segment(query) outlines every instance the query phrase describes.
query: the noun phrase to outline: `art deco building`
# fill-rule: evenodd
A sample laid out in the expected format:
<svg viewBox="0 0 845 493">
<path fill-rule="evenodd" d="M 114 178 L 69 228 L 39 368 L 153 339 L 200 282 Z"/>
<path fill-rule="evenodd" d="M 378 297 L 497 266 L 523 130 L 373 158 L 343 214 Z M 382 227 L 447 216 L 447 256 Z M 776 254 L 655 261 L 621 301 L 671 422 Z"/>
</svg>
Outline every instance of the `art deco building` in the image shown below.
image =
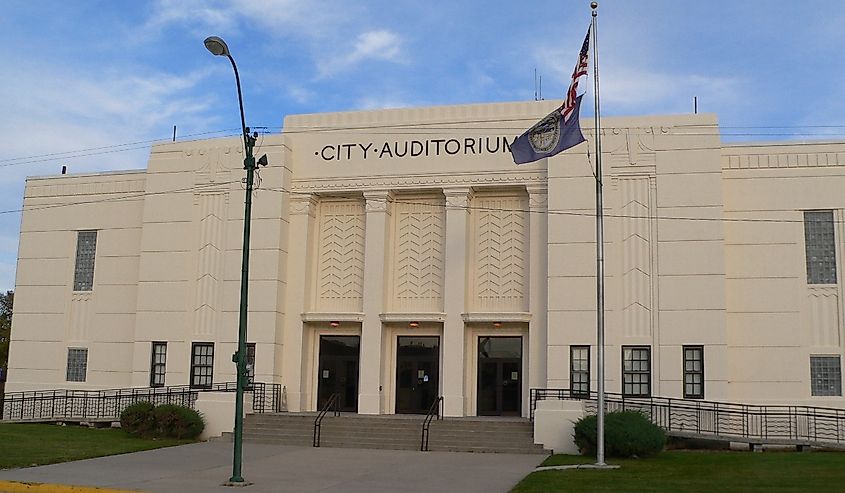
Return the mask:
<svg viewBox="0 0 845 493">
<path fill-rule="evenodd" d="M 256 381 L 283 383 L 288 411 L 313 410 L 336 391 L 344 409 L 366 414 L 425 413 L 435 396 L 444 396 L 445 415 L 528 415 L 529 388 L 596 389 L 596 280 L 594 139 L 552 158 L 523 166 L 514 165 L 507 145 L 552 107 L 552 102 L 529 102 L 287 116 L 282 133 L 259 137 L 256 155 L 267 154 L 270 165 L 261 170 L 253 208 L 248 337 L 251 375 Z M 608 390 L 624 394 L 842 406 L 843 282 L 845 143 L 724 144 L 714 115 L 604 118 L 603 140 Z M 7 391 L 62 388 L 94 389 L 170 385 L 205 386 L 234 379 L 243 219 L 242 141 L 234 138 L 153 145 L 147 170 L 28 178 L 24 198 Z"/>
</svg>

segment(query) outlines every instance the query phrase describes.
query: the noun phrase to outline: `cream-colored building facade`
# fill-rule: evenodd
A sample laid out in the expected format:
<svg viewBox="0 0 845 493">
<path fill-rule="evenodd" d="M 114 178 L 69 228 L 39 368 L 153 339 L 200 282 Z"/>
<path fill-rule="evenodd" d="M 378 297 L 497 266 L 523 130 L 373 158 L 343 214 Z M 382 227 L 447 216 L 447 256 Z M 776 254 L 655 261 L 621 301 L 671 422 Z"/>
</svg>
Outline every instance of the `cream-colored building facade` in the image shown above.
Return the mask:
<svg viewBox="0 0 845 493">
<path fill-rule="evenodd" d="M 248 337 L 255 381 L 283 383 L 288 411 L 314 410 L 336 391 L 345 409 L 366 414 L 425 412 L 435 396 L 442 396 L 446 416 L 529 414 L 529 388 L 596 389 L 595 183 L 593 138 L 550 159 L 514 166 L 507 143 L 554 107 L 552 102 L 526 102 L 287 116 L 282 134 L 260 136 L 255 154 L 268 154 L 253 200 Z M 743 402 L 799 403 L 841 407 L 841 366 L 845 312 L 842 264 L 845 242 L 845 143 L 722 144 L 714 115 L 604 118 L 603 138 L 606 281 L 607 381 L 609 392 Z M 61 388 L 97 389 L 155 385 L 198 385 L 234 380 L 243 220 L 242 141 L 231 138 L 154 145 L 147 170 L 28 178 L 24 198 L 7 391 Z"/>
</svg>

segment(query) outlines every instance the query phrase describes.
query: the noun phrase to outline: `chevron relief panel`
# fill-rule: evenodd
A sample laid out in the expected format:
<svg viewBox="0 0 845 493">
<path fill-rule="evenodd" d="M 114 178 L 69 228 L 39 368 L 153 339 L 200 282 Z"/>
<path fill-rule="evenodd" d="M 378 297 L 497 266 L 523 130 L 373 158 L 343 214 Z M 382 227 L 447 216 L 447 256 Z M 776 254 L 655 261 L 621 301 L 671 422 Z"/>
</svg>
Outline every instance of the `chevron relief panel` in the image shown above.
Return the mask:
<svg viewBox="0 0 845 493">
<path fill-rule="evenodd" d="M 393 311 L 402 312 L 438 312 L 443 310 L 444 258 L 445 216 L 443 198 L 415 198 L 395 200 L 394 215 L 396 219 L 395 236 L 393 299 Z"/>
<path fill-rule="evenodd" d="M 812 345 L 818 347 L 840 347 L 839 308 L 837 288 L 819 287 L 810 288 L 809 297 L 811 327 L 812 333 Z"/>
<path fill-rule="evenodd" d="M 221 292 L 222 286 L 224 230 L 226 213 L 226 196 L 222 193 L 207 193 L 197 195 L 195 202 L 199 210 L 199 239 L 196 281 L 196 303 L 194 311 L 194 335 L 211 335 L 215 334 L 221 307 Z"/>
<path fill-rule="evenodd" d="M 652 244 L 650 230 L 651 205 L 650 200 L 650 179 L 646 177 L 620 178 L 619 184 L 622 200 L 621 220 L 622 234 L 622 269 L 623 327 L 625 336 L 650 336 L 652 329 L 652 298 L 651 293 L 652 271 Z"/>
<path fill-rule="evenodd" d="M 476 197 L 473 206 L 473 214 L 476 218 L 475 260 L 476 258 L 475 295 L 476 310 L 489 312 L 527 311 L 526 293 L 527 289 L 527 204 L 523 198 L 515 196 Z"/>
<path fill-rule="evenodd" d="M 318 311 L 345 312 L 359 312 L 362 308 L 365 218 L 363 202 L 355 200 L 322 202 L 320 206 L 319 247 L 317 274 L 317 300 L 316 307 Z"/>
</svg>

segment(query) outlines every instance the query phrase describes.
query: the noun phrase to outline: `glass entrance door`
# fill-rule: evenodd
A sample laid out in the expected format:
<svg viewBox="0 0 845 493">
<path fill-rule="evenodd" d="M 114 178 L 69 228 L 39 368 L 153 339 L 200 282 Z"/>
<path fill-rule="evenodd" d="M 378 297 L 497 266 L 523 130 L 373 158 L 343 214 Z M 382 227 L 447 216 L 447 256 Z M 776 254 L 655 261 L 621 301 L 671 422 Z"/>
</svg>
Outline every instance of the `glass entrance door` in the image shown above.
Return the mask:
<svg viewBox="0 0 845 493">
<path fill-rule="evenodd" d="M 339 393 L 339 410 L 346 412 L 357 412 L 358 389 L 359 356 L 360 336 L 320 336 L 318 380 L 318 396 L 317 409 L 321 409 L 334 393 Z"/>
<path fill-rule="evenodd" d="M 396 413 L 426 414 L 438 395 L 439 389 L 439 337 L 435 336 L 422 337 L 398 336 L 397 353 L 396 397 Z"/>
<path fill-rule="evenodd" d="M 477 415 L 509 415 L 520 416 L 522 400 L 521 384 L 522 378 L 522 337 L 480 337 L 478 343 L 478 372 Z"/>
</svg>

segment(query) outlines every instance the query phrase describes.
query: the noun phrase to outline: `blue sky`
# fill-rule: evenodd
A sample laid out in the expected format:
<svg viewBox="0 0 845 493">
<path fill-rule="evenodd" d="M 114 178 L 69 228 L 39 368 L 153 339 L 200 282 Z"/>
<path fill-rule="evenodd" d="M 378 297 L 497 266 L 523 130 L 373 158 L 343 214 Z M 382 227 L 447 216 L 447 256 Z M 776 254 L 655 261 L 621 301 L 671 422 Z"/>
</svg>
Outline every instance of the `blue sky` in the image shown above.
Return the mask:
<svg viewBox="0 0 845 493">
<path fill-rule="evenodd" d="M 194 1 L 43 1 L 5 0 L 0 21 L 0 57 L 3 61 L 0 93 L 0 289 L 13 289 L 20 219 L 20 209 L 25 176 L 56 174 L 64 164 L 73 172 L 145 168 L 149 144 L 80 152 L 85 149 L 170 138 L 174 124 L 180 135 L 220 136 L 237 132 L 239 118 L 231 66 L 206 52 L 202 40 L 213 33 L 226 39 L 241 72 L 248 125 L 278 131 L 286 114 L 412 106 L 529 100 L 534 98 L 534 68 L 543 76 L 543 94 L 548 100 L 562 96 L 590 19 L 589 1 L 416 1 L 270 0 Z M 717 113 L 725 141 L 845 139 L 845 2 L 830 0 L 812 2 L 607 0 L 600 1 L 599 32 L 603 114 L 607 116 L 692 112 L 693 96 L 699 97 L 699 111 Z"/>
</svg>

